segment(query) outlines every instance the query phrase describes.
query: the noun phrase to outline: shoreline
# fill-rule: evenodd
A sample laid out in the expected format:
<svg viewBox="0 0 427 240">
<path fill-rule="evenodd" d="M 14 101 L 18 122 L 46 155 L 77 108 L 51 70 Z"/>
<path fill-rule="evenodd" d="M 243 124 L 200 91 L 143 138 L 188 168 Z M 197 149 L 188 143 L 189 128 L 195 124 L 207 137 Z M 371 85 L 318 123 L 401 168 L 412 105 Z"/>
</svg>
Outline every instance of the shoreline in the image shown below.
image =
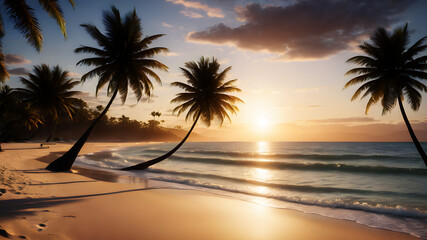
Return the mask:
<svg viewBox="0 0 427 240">
<path fill-rule="evenodd" d="M 0 153 L 0 170 L 2 174 L 0 188 L 6 189 L 6 193 L 0 196 L 0 227 L 12 235 L 11 240 L 23 236 L 32 239 L 138 239 L 146 238 L 171 239 L 207 238 L 216 239 L 350 239 L 419 239 L 408 234 L 365 226 L 349 220 L 341 220 L 287 209 L 268 207 L 230 197 L 195 190 L 161 189 L 150 189 L 150 182 L 141 182 L 132 184 L 119 182 L 106 182 L 109 176 L 80 167 L 76 168 L 77 174 L 67 173 L 52 173 L 44 170 L 45 162 L 35 161 L 40 158 L 46 159 L 55 157 L 53 153 L 67 150 L 72 145 L 68 143 L 58 143 L 47 148 L 26 148 L 40 143 L 3 143 L 4 152 Z M 82 154 L 102 151 L 111 148 L 135 146 L 135 143 L 88 142 L 82 150 Z M 88 178 L 88 173 L 99 178 Z M 311 231 L 303 231 L 309 227 Z"/>
</svg>

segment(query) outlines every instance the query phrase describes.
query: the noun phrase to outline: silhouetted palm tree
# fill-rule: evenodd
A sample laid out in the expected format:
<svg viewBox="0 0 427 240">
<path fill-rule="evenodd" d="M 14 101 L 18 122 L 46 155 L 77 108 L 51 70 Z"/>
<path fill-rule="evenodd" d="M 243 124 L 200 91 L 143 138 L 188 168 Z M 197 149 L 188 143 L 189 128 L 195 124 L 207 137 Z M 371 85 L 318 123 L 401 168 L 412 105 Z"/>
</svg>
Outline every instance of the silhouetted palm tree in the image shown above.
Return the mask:
<svg viewBox="0 0 427 240">
<path fill-rule="evenodd" d="M 73 96 L 80 92 L 76 91 L 71 91 L 72 88 L 80 82 L 76 81 L 69 77 L 69 71 L 64 71 L 58 66 L 51 68 L 45 64 L 34 66 L 33 74 L 28 74 L 28 79 L 21 77 L 21 81 L 25 88 L 17 88 L 21 102 L 28 103 L 30 107 L 38 112 L 43 118 L 44 122 L 53 122 L 53 128 L 47 141 L 49 141 L 55 130 L 59 118 L 64 117 L 72 118 L 75 98 Z"/>
<path fill-rule="evenodd" d="M 174 82 L 170 85 L 182 88 L 186 91 L 178 94 L 170 103 L 183 103 L 174 108 L 173 113 L 177 112 L 179 115 L 188 110 L 186 120 L 192 119 L 194 122 L 188 133 L 178 145 L 166 154 L 154 159 L 140 164 L 122 169 L 123 170 L 143 170 L 154 164 L 158 163 L 169 157 L 181 147 L 187 139 L 191 133 L 199 119 L 209 127 L 212 121 L 216 119 L 222 124 L 225 118 L 232 122 L 228 112 L 236 114 L 239 109 L 235 104 L 237 102 L 243 102 L 240 98 L 227 94 L 230 92 L 239 92 L 241 90 L 233 85 L 237 79 L 227 81 L 225 80 L 227 72 L 232 68 L 229 67 L 222 71 L 219 71 L 220 65 L 215 58 L 211 59 L 202 57 L 198 62 L 189 62 L 185 63 L 185 68 L 181 68 L 184 74 L 187 79 L 187 83 L 179 82 Z"/>
<path fill-rule="evenodd" d="M 362 67 L 351 69 L 346 74 L 355 74 L 360 75 L 347 82 L 344 88 L 357 84 L 363 84 L 357 90 L 353 96 L 352 101 L 358 98 L 361 93 L 365 92 L 362 97 L 370 96 L 366 108 L 366 115 L 371 106 L 380 101 L 383 108 L 382 115 L 391 111 L 397 102 L 406 125 L 412 140 L 427 167 L 427 157 L 412 128 L 405 112 L 402 102 L 406 96 L 409 104 L 414 111 L 418 110 L 421 104 L 422 97 L 419 91 L 427 92 L 427 87 L 419 80 L 427 80 L 427 56 L 423 56 L 417 57 L 417 55 L 427 49 L 427 45 L 423 44 L 426 37 L 421 38 L 413 45 L 408 48 L 409 40 L 409 35 L 407 25 L 403 27 L 395 29 L 393 33 L 389 33 L 383 28 L 378 28 L 371 38 L 372 43 L 365 42 L 358 47 L 368 56 L 356 56 L 347 60 L 347 62 L 354 63 L 362 66 Z"/>
<path fill-rule="evenodd" d="M 41 117 L 38 112 L 39 111 L 34 110 L 29 104 L 21 103 L 19 103 L 19 104 L 13 113 L 15 115 L 12 120 L 11 125 L 13 127 L 23 129 L 29 132 L 33 129 L 38 128 L 39 128 L 39 125 L 43 124 Z"/>
<path fill-rule="evenodd" d="M 2 141 L 6 141 L 12 137 L 14 132 L 22 130 L 30 131 L 35 128 L 37 128 L 42 122 L 39 114 L 35 110 L 31 109 L 29 105 L 25 103 L 18 101 L 18 96 L 17 92 L 6 85 L 0 87 L 0 115 L 2 120 L 0 123 L 0 152 L 2 151 L 1 144 Z"/>
<path fill-rule="evenodd" d="M 14 109 L 17 104 L 16 92 L 7 85 L 0 85 L 0 120 L 1 118 L 0 125 L 0 152 L 3 151 L 1 146 L 1 142 L 5 141 L 7 134 L 8 136 L 9 129 L 7 126 L 9 125 L 10 119 L 9 115 L 12 109 Z"/>
<path fill-rule="evenodd" d="M 25 0 L 3 0 L 3 6 L 12 21 L 15 25 L 14 27 L 20 31 L 28 41 L 28 43 L 38 51 L 41 51 L 43 40 L 40 26 L 37 19 L 34 14 L 34 10 L 27 4 Z M 63 12 L 61 7 L 57 0 L 39 0 L 38 2 L 49 15 L 56 20 L 63 34 L 65 39 L 67 38 L 65 21 L 63 17 Z M 0 82 L 4 82 L 9 76 L 4 61 L 4 56 L 2 52 L 2 48 L 1 39 L 4 35 L 3 17 L 0 14 Z M 68 0 L 73 7 L 75 5 L 73 0 Z"/>
<path fill-rule="evenodd" d="M 135 11 L 130 12 L 122 18 L 118 9 L 112 6 L 111 12 L 104 12 L 103 18 L 106 34 L 102 34 L 95 25 L 85 24 L 82 25 L 90 36 L 95 39 L 101 48 L 82 46 L 76 49 L 75 52 L 80 53 L 87 53 L 94 54 L 95 57 L 83 59 L 76 64 L 80 65 L 95 66 L 95 68 L 82 76 L 81 80 L 84 81 L 88 78 L 99 76 L 96 92 L 108 83 L 107 94 L 111 95 L 111 99 L 103 111 L 71 149 L 61 157 L 48 165 L 46 169 L 53 171 L 69 171 L 74 163 L 75 159 L 98 121 L 104 116 L 110 107 L 119 92 L 123 104 L 126 99 L 129 87 L 132 89 L 138 101 L 144 95 L 151 96 L 153 85 L 149 77 L 154 78 L 157 82 L 161 83 L 160 77 L 151 69 L 167 70 L 167 66 L 155 60 L 150 58 L 158 54 L 169 50 L 163 47 L 147 48 L 152 41 L 164 35 L 154 35 L 143 38 L 140 20 Z"/>
</svg>

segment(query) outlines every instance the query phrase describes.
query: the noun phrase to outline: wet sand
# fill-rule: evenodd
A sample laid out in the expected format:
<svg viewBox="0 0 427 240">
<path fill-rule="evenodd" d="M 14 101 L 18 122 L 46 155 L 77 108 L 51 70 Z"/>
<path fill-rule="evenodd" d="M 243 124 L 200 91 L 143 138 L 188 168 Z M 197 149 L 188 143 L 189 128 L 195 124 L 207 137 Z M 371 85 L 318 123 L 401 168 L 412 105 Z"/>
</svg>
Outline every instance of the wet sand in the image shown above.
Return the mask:
<svg viewBox="0 0 427 240">
<path fill-rule="evenodd" d="M 110 173 L 81 168 L 76 168 L 74 173 L 54 173 L 44 170 L 46 163 L 54 159 L 61 152 L 68 150 L 71 144 L 59 143 L 40 149 L 40 143 L 7 143 L 2 146 L 5 151 L 0 153 L 0 239 L 5 236 L 11 239 L 223 239 L 258 239 L 323 240 L 418 239 L 406 234 L 372 228 L 348 221 L 338 220 L 291 210 L 271 208 L 235 199 L 193 190 L 161 189 L 152 189 L 148 182 L 129 183 L 118 181 L 117 176 Z M 95 143 L 89 142 L 82 150 L 82 154 L 114 148 L 137 145 L 134 143 Z"/>
</svg>

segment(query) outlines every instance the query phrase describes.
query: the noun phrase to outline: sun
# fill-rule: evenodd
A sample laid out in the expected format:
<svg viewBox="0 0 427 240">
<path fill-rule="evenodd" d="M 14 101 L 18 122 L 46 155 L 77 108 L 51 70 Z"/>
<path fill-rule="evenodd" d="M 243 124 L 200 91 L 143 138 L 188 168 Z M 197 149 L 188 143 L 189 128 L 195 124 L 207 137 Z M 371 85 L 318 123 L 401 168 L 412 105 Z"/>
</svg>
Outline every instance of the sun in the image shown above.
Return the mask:
<svg viewBox="0 0 427 240">
<path fill-rule="evenodd" d="M 267 118 L 261 117 L 259 119 L 258 117 L 256 124 L 259 129 L 263 130 L 268 128 L 270 124 L 270 122 Z"/>
</svg>

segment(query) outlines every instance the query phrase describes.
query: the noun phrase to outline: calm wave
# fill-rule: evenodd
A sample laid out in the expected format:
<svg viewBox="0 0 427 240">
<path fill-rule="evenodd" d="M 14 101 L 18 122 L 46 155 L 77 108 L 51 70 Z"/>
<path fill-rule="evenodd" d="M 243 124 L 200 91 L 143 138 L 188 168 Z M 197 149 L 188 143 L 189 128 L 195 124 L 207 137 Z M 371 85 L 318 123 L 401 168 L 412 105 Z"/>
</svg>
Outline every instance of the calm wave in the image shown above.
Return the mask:
<svg viewBox="0 0 427 240">
<path fill-rule="evenodd" d="M 427 170 L 412 143 L 269 143 L 265 142 L 253 143 L 247 142 L 235 143 L 187 143 L 174 155 L 160 164 L 155 165 L 146 171 L 137 171 L 130 173 L 140 177 L 197 189 L 228 195 L 259 203 L 260 199 L 268 206 L 292 208 L 307 212 L 311 212 L 333 217 L 352 220 L 371 226 L 409 233 L 419 237 L 427 238 Z M 174 146 L 173 142 L 163 144 L 153 144 L 123 149 L 116 151 L 94 153 L 79 159 L 80 163 L 106 168 L 115 169 L 152 159 L 170 150 Z M 427 144 L 422 145 L 427 149 Z"/>
</svg>

